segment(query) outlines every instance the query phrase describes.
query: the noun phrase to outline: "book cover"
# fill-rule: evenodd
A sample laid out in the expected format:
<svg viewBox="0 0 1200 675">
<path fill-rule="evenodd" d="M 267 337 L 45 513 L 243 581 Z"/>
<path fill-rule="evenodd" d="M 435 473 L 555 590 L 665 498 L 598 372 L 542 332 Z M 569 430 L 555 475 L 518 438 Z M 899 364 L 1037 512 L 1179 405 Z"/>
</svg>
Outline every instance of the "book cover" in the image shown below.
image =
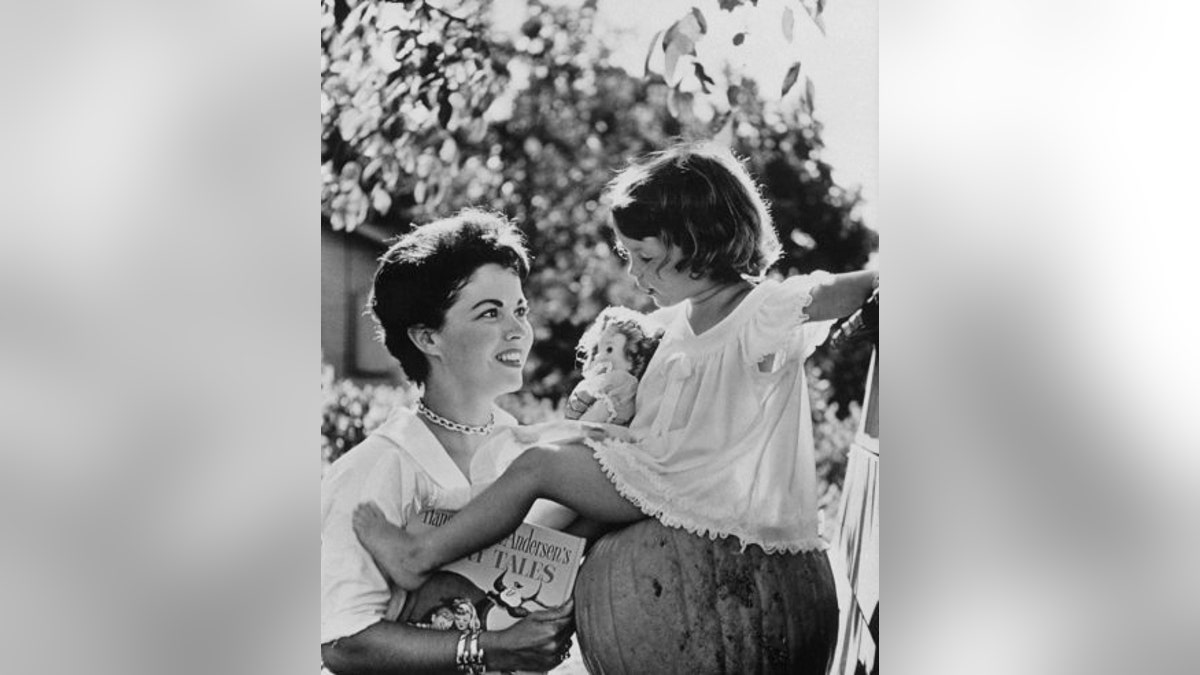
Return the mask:
<svg viewBox="0 0 1200 675">
<path fill-rule="evenodd" d="M 416 591 L 408 593 L 397 620 L 421 627 L 449 630 L 481 629 L 496 630 L 506 628 L 532 612 L 559 606 L 570 599 L 585 547 L 585 539 L 546 527 L 526 522 L 498 543 L 444 566 Z M 434 510 L 421 513 L 419 522 L 409 524 L 408 529 L 414 532 L 441 526 L 453 512 Z"/>
</svg>

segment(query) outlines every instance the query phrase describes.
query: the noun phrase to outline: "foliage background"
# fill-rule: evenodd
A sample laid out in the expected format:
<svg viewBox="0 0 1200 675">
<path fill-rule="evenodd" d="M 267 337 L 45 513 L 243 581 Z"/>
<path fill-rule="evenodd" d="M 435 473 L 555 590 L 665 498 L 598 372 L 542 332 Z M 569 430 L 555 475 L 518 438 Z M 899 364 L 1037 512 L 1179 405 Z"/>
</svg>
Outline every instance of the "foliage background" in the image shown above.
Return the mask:
<svg viewBox="0 0 1200 675">
<path fill-rule="evenodd" d="M 823 141 L 814 88 L 798 60 L 791 66 L 780 90 L 764 91 L 762 83 L 732 65 L 703 57 L 709 23 L 760 10 L 757 0 L 719 0 L 717 13 L 690 8 L 646 45 L 645 72 L 635 74 L 616 64 L 613 35 L 597 24 L 597 1 L 505 0 L 502 7 L 490 0 L 381 2 L 324 0 L 322 34 L 322 227 L 348 231 L 364 225 L 391 235 L 472 205 L 502 212 L 521 226 L 536 257 L 527 288 L 536 334 L 523 392 L 504 403 L 519 419 L 530 420 L 556 414 L 560 399 L 575 383 L 574 344 L 601 308 L 614 303 L 648 310 L 650 301 L 637 293 L 611 248 L 600 197 L 605 184 L 628 160 L 681 139 L 714 138 L 730 145 L 746 162 L 770 203 L 786 252 L 774 274 L 856 270 L 871 263 L 879 238 L 856 214 L 860 192 L 834 183 L 832 168 L 822 159 Z M 863 391 L 870 345 L 853 343 L 836 353 L 822 347 L 809 362 L 819 446 L 826 448 L 821 474 L 836 486 Z M 332 460 L 380 418 L 383 406 L 412 402 L 403 380 L 387 385 L 344 382 L 326 372 L 322 455 Z M 790 41 L 797 14 L 820 23 L 824 1 L 785 1 L 779 27 Z M 757 38 L 743 33 L 732 38 L 735 45 Z"/>
</svg>

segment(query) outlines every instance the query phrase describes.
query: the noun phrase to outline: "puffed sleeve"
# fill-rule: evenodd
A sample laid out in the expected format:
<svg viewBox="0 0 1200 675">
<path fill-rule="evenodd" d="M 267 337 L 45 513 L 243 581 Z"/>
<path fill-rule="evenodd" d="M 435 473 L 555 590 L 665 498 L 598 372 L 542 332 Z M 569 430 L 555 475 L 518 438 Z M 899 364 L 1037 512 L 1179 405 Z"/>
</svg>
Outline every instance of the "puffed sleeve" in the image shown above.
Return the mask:
<svg viewBox="0 0 1200 675">
<path fill-rule="evenodd" d="M 743 341 L 744 356 L 750 364 L 763 364 L 772 371 L 777 370 L 791 354 L 806 359 L 828 336 L 834 321 L 808 321 L 807 308 L 811 304 L 813 289 L 830 282 L 833 276 L 825 272 L 815 272 L 808 275 L 791 277 L 781 282 L 766 282 L 772 285 L 763 289 L 765 296 L 748 322 Z"/>
</svg>

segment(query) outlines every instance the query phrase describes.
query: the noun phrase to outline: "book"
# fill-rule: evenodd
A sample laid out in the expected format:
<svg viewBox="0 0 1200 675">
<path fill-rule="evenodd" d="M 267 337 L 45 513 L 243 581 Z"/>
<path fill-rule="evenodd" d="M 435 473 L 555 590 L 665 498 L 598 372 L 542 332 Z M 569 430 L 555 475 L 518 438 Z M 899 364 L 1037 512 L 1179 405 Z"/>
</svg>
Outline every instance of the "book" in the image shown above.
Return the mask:
<svg viewBox="0 0 1200 675">
<path fill-rule="evenodd" d="M 418 589 L 408 594 L 396 620 L 420 627 L 449 630 L 498 630 L 510 626 L 534 611 L 560 606 L 570 598 L 581 563 L 586 543 L 585 539 L 543 526 L 525 522 L 500 542 L 444 566 L 436 572 Z M 440 526 L 452 516 L 452 511 L 433 510 L 420 513 L 418 521 L 408 525 L 409 531 L 418 532 Z"/>
</svg>

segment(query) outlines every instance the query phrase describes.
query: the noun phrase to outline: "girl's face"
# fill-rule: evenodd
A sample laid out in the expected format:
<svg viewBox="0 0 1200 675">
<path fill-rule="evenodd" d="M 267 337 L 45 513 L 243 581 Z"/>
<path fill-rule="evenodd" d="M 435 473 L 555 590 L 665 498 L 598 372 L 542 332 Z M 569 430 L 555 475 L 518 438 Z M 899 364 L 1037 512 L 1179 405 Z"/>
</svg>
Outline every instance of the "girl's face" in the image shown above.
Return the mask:
<svg viewBox="0 0 1200 675">
<path fill-rule="evenodd" d="M 443 367 L 431 369 L 431 378 L 443 373 L 467 391 L 491 398 L 520 389 L 523 383 L 522 370 L 532 344 L 532 331 L 528 318 L 528 306 L 518 275 L 494 263 L 479 268 L 461 290 L 454 304 L 447 310 L 443 327 L 431 336 L 436 350 L 432 357 Z"/>
<path fill-rule="evenodd" d="M 636 281 L 639 288 L 649 294 L 657 306 L 664 307 L 674 305 L 712 287 L 712 282 L 705 278 L 693 279 L 687 271 L 677 271 L 677 265 L 684 258 L 679 246 L 666 247 L 658 237 L 648 237 L 644 239 L 630 239 L 617 232 L 615 236 L 627 262 L 626 270 Z"/>
</svg>

